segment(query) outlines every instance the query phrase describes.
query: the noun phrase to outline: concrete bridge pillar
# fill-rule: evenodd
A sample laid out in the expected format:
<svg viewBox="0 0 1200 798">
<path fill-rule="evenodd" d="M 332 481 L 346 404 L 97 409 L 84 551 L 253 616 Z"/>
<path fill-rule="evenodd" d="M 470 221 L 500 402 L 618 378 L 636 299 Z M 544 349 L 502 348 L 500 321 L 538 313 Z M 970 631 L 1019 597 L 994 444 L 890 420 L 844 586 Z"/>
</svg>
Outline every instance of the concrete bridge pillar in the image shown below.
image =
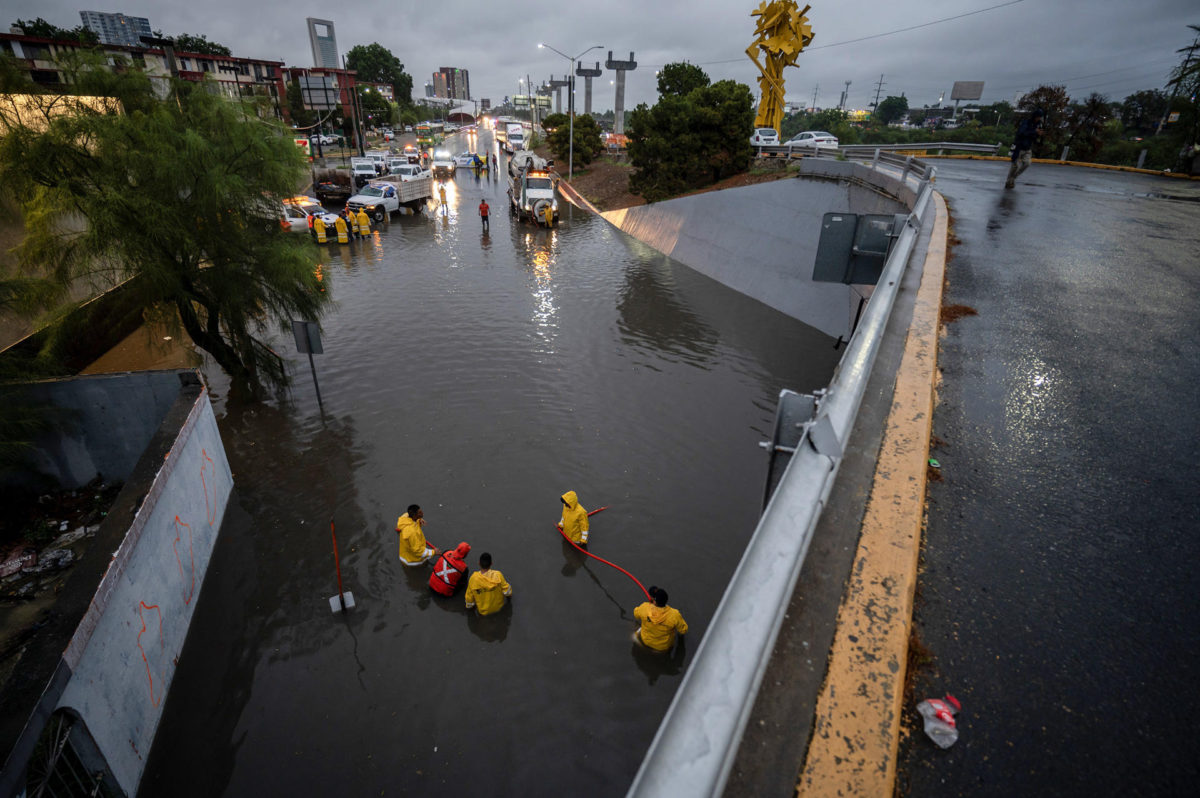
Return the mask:
<svg viewBox="0 0 1200 798">
<path fill-rule="evenodd" d="M 602 71 L 597 61 L 594 68 L 586 68 L 580 65 L 576 70 L 576 75 L 585 78 L 585 104 L 584 113 L 590 115 L 592 111 L 592 79 L 601 75 Z"/>
<path fill-rule="evenodd" d="M 613 132 L 617 134 L 624 134 L 624 100 L 625 72 L 635 70 L 637 66 L 632 50 L 627 61 L 614 61 L 610 50 L 606 64 L 607 68 L 616 72 L 615 86 L 614 123 Z"/>
<path fill-rule="evenodd" d="M 547 84 L 550 90 L 554 92 L 555 100 L 555 113 L 562 113 L 561 92 L 562 88 L 570 85 L 570 80 L 568 76 L 562 80 L 557 80 L 551 77 Z"/>
</svg>

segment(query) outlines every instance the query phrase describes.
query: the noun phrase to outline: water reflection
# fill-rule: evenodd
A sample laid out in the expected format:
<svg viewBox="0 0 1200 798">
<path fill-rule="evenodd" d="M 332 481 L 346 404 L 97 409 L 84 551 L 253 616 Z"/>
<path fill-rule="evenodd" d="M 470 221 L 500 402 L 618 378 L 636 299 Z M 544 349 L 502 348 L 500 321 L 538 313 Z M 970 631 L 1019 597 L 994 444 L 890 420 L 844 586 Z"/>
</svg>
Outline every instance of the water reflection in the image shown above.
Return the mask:
<svg viewBox="0 0 1200 798">
<path fill-rule="evenodd" d="M 663 676 L 677 676 L 683 672 L 686 655 L 686 644 L 687 636 L 679 637 L 674 648 L 669 652 L 659 652 L 650 649 L 635 640 L 632 644 L 631 653 L 636 666 L 648 679 L 648 684 L 653 685 Z"/>
<path fill-rule="evenodd" d="M 555 337 L 557 309 L 554 293 L 553 273 L 556 262 L 558 236 L 554 230 L 544 231 L 525 231 L 521 239 L 532 277 L 531 294 L 534 300 L 532 319 L 537 335 L 546 344 L 541 353 L 547 355 L 554 355 L 553 341 Z"/>
<path fill-rule="evenodd" d="M 627 268 L 624 285 L 617 305 L 619 313 L 618 328 L 625 343 L 658 353 L 669 352 L 694 365 L 702 365 L 712 358 L 719 339 L 716 333 L 679 300 L 673 288 L 653 264 L 641 263 Z"/>
<path fill-rule="evenodd" d="M 473 610 L 467 612 L 467 625 L 470 633 L 485 643 L 502 642 L 506 639 L 511 625 L 514 611 L 511 596 L 503 608 L 492 615 L 484 616 Z"/>
</svg>

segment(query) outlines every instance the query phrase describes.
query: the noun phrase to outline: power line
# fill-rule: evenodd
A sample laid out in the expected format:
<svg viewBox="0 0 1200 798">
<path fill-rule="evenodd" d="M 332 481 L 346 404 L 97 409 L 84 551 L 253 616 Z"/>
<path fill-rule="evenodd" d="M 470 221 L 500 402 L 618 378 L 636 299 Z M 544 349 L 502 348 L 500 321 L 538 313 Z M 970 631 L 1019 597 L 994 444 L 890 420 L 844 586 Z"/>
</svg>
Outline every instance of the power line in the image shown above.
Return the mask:
<svg viewBox="0 0 1200 798">
<path fill-rule="evenodd" d="M 893 35 L 971 16 L 1024 2 L 1026 0 L 1010 0 L 1006 2 L 969 12 L 935 20 L 917 25 L 862 37 L 829 44 L 806 48 L 807 51 L 829 48 Z M 694 62 L 698 66 L 706 66 L 744 62 L 745 58 L 728 59 L 704 62 Z M 666 65 L 659 64 L 645 66 L 658 69 Z"/>
</svg>

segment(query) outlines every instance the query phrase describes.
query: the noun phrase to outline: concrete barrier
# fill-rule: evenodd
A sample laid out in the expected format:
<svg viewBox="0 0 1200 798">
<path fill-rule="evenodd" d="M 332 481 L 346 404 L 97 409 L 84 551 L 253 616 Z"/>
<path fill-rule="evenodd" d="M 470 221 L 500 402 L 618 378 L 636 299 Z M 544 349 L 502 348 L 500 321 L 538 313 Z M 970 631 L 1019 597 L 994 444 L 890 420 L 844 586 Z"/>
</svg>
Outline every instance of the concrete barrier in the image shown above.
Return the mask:
<svg viewBox="0 0 1200 798">
<path fill-rule="evenodd" d="M 22 785 L 27 762 L 47 721 L 56 714 L 74 718 L 73 744 L 85 737 L 94 750 L 79 753 L 91 770 L 107 770 L 116 786 L 130 796 L 136 793 L 191 620 L 232 487 L 232 476 L 206 390 L 188 373 L 181 390 L 179 376 L 171 372 L 176 388 L 175 400 L 161 418 L 84 558 L 71 574 L 55 608 L 56 620 L 41 633 L 16 666 L 23 679 L 11 678 L 0 694 L 8 712 L 22 714 L 3 723 L 4 741 L 12 744 L 0 783 L 0 794 L 9 794 Z M 128 402 L 117 415 L 131 421 L 131 438 L 144 431 L 144 420 L 135 418 L 140 403 L 147 400 L 131 390 L 120 393 Z M 25 723 L 19 736 L 12 732 L 13 720 Z M 146 375 L 124 375 L 135 384 Z"/>
<path fill-rule="evenodd" d="M 832 337 L 848 337 L 858 296 L 848 285 L 812 282 L 811 278 L 824 212 L 843 210 L 858 213 L 901 213 L 909 209 L 915 197 L 914 191 L 898 179 L 856 163 L 807 159 L 800 166 L 798 178 L 695 195 L 603 213 L 604 218 L 628 234 L 677 261 L 729 287 L 816 328 Z"/>
</svg>

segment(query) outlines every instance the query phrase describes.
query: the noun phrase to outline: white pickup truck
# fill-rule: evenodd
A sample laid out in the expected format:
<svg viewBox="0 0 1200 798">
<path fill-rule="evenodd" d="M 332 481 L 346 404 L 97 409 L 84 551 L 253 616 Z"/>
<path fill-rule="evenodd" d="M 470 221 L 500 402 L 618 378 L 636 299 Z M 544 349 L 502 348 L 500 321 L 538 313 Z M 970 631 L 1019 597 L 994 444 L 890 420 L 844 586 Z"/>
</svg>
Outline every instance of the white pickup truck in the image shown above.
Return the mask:
<svg viewBox="0 0 1200 798">
<path fill-rule="evenodd" d="M 530 151 L 519 151 L 512 156 L 508 164 L 510 209 L 518 218 L 531 220 L 538 224 L 550 226 L 558 221 L 559 215 L 553 177 L 548 170 L 553 163 L 545 160 Z M 550 221 L 546 219 L 546 210 L 550 211 Z"/>
<path fill-rule="evenodd" d="M 347 207 L 356 213 L 361 207 L 376 222 L 382 221 L 384 217 L 398 211 L 402 205 L 413 206 L 432 196 L 432 180 L 428 177 L 421 177 L 414 179 L 403 179 L 398 175 L 391 175 L 371 181 L 347 201 Z"/>
<path fill-rule="evenodd" d="M 433 178 L 455 177 L 457 168 L 457 164 L 449 151 L 445 150 L 436 150 L 434 153 L 431 167 Z"/>
</svg>

